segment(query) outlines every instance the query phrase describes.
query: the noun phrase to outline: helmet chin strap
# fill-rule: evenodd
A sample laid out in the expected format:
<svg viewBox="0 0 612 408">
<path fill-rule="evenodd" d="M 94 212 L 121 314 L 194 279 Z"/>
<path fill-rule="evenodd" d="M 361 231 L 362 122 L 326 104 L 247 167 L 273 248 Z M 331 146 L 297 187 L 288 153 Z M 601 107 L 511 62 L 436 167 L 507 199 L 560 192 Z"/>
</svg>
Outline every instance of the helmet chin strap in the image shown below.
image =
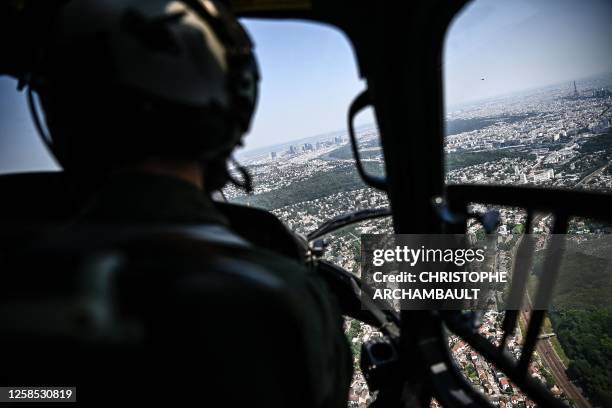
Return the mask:
<svg viewBox="0 0 612 408">
<path fill-rule="evenodd" d="M 55 160 L 57 165 L 61 165 L 59 155 L 59 153 L 53 144 L 52 140 L 47 131 L 45 130 L 37 104 L 35 100 L 34 91 L 31 85 L 28 85 L 26 92 L 28 108 L 32 119 L 35 126 L 36 132 L 41 140 L 48 150 L 50 154 Z"/>
</svg>

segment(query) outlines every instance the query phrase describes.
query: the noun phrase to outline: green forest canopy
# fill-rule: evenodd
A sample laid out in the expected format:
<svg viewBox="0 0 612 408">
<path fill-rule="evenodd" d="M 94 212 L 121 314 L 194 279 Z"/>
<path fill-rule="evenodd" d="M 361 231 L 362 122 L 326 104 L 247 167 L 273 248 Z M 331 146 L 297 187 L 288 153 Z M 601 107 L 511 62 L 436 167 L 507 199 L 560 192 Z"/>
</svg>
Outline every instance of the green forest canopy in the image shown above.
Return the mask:
<svg viewBox="0 0 612 408">
<path fill-rule="evenodd" d="M 609 256 L 612 245 L 612 241 L 608 236 L 589 240 L 580 244 L 568 242 L 561 264 L 550 314 L 551 322 L 565 353 L 571 359 L 567 372 L 568 376 L 579 384 L 595 405 L 612 406 L 612 376 L 610 372 L 612 365 L 612 297 L 612 263 Z M 542 256 L 535 259 L 534 273 L 541 273 Z"/>
</svg>

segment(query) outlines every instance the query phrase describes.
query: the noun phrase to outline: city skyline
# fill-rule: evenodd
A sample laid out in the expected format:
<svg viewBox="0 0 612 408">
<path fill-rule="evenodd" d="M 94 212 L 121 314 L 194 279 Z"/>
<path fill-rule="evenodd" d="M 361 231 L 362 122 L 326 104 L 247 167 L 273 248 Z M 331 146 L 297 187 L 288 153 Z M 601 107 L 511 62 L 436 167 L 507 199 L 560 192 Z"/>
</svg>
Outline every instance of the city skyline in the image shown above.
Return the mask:
<svg viewBox="0 0 612 408">
<path fill-rule="evenodd" d="M 498 95 L 494 95 L 471 101 L 467 101 L 460 104 L 446 106 L 446 116 L 448 121 L 448 116 L 457 111 L 463 110 L 468 107 L 491 101 L 498 101 L 514 97 L 526 96 L 549 89 L 557 89 L 562 92 L 564 88 L 567 88 L 567 94 L 572 95 L 574 83 L 576 83 L 579 92 L 591 91 L 594 87 L 590 83 L 591 79 L 600 80 L 605 84 L 607 79 L 612 77 L 612 71 L 605 72 L 580 78 L 572 79 L 510 92 L 505 94 Z M 282 142 L 263 146 L 247 147 L 239 150 L 238 157 L 244 156 L 256 151 L 268 152 L 273 148 L 280 150 L 291 144 L 299 144 L 305 141 L 320 139 L 327 139 L 332 138 L 336 134 L 348 135 L 348 131 L 346 127 L 343 129 L 338 129 L 330 130 L 324 133 L 310 136 L 287 140 Z M 363 127 L 376 127 L 375 121 L 368 123 L 361 123 L 356 129 Z"/>
<path fill-rule="evenodd" d="M 16 163 L 16 157 L 11 158 L 4 155 L 0 156 L 0 172 L 11 171 L 31 170 L 32 163 L 37 162 L 33 169 L 42 170 L 55 170 L 59 168 L 40 140 L 33 126 L 25 101 L 19 102 L 20 93 L 3 92 L 3 90 L 15 84 L 14 80 L 7 78 L 0 78 L 0 96 L 5 95 L 10 96 L 4 100 L 0 99 L 0 108 L 12 102 L 18 105 L 23 104 L 20 109 L 12 111 L 17 115 L 12 119 L 17 121 L 16 128 L 20 130 L 21 136 L 30 139 L 28 145 L 32 150 L 26 153 L 32 156 L 23 167 Z M 535 87 L 523 90 L 519 90 L 501 95 L 495 95 L 454 105 L 446 105 L 447 121 L 449 114 L 461 109 L 489 101 L 500 100 L 514 96 L 528 95 L 549 88 L 567 88 L 568 96 L 572 91 L 574 81 L 577 85 L 580 92 L 584 89 L 582 82 L 594 78 L 606 78 L 612 75 L 612 70 L 607 72 Z M 284 140 L 261 146 L 252 146 L 247 143 L 244 147 L 237 149 L 236 157 L 240 158 L 249 157 L 254 154 L 268 154 L 272 149 L 281 150 L 290 145 L 308 141 L 329 139 L 339 134 L 346 135 L 348 130 L 344 127 L 340 129 L 331 129 L 318 134 Z M 371 122 L 359 123 L 356 128 L 376 126 L 374 118 L 370 117 Z M 8 123 L 0 121 L 0 131 Z M 0 147 L 2 147 L 2 138 L 0 138 Z M 4 112 L 0 109 L 0 115 Z M 4 163 L 9 159 L 8 164 Z M 1 136 L 5 132 L 0 132 Z"/>
<path fill-rule="evenodd" d="M 447 110 L 458 104 L 469 103 L 549 84 L 576 80 L 612 69 L 612 28 L 608 23 L 612 15 L 612 3 L 601 0 L 578 2 L 567 0 L 521 0 L 514 2 L 501 2 L 494 0 L 478 0 L 469 4 L 452 23 L 447 36 L 444 58 L 444 88 Z M 261 95 L 251 132 L 246 135 L 244 151 L 330 132 L 346 128 L 346 112 L 353 97 L 365 88 L 365 83 L 359 78 L 353 52 L 348 40 L 337 29 L 319 24 L 294 21 L 273 22 L 264 20 L 244 20 L 245 25 L 254 39 L 262 73 Z M 0 171 L 44 170 L 57 168 L 37 136 L 28 113 L 24 95 L 17 92 L 15 80 L 0 77 L 0 167 Z M 359 117 L 358 124 L 373 123 L 372 113 Z"/>
</svg>

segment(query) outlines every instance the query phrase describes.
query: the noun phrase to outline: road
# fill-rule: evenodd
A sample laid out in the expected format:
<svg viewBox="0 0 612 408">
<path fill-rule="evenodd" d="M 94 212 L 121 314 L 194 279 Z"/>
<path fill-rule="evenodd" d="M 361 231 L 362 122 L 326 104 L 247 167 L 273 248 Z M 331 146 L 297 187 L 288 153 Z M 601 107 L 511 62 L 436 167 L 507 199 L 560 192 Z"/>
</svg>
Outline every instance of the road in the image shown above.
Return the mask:
<svg viewBox="0 0 612 408">
<path fill-rule="evenodd" d="M 574 187 L 578 187 L 589 182 L 591 179 L 597 176 L 603 172 L 608 166 L 611 163 L 606 163 L 599 168 L 588 175 L 578 182 Z"/>
</svg>

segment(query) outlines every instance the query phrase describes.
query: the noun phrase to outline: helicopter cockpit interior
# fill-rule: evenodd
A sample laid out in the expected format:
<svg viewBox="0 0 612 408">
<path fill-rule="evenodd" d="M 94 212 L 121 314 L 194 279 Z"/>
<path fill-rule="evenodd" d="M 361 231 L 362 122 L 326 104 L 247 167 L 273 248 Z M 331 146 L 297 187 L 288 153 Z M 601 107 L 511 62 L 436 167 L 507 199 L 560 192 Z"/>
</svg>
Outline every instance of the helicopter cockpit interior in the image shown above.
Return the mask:
<svg viewBox="0 0 612 408">
<path fill-rule="evenodd" d="M 583 4 L 525 1 L 502 5 L 490 0 L 416 0 L 405 3 L 334 0 L 228 0 L 226 5 L 254 34 L 256 48 L 267 48 L 261 54 L 263 83 L 292 79 L 292 73 L 274 72 L 266 78 L 266 58 L 285 34 L 287 47 L 309 39 L 283 31 L 286 23 L 315 25 L 334 32 L 349 52 L 359 88 L 342 109 L 342 127 L 316 137 L 268 141 L 236 155 L 235 178 L 252 177 L 255 190 L 250 195 L 231 185 L 215 193 L 215 205 L 240 237 L 266 250 L 297 261 L 322 275 L 341 308 L 353 356 L 355 374 L 345 403 L 351 407 L 587 407 L 612 405 L 611 365 L 612 273 L 604 241 L 612 226 L 612 34 L 609 27 L 612 6 L 603 0 L 587 0 Z M 0 150 L 0 351 L 0 386 L 77 385 L 81 403 L 99 405 L 163 401 L 173 405 L 224 406 L 224 397 L 246 406 L 311 406 L 312 365 L 301 347 L 307 327 L 295 323 L 300 315 L 276 289 L 275 282 L 240 260 L 241 243 L 231 250 L 218 250 L 225 237 L 205 232 L 203 241 L 186 229 L 143 232 L 97 230 L 59 238 L 64 226 L 80 214 L 93 193 L 61 171 L 10 171 Z M 513 276 L 507 297 L 530 300 L 528 310 L 504 310 L 490 313 L 462 310 L 404 310 L 362 296 L 372 290 L 360 274 L 360 234 L 453 234 L 483 239 L 495 236 L 497 259 Z M 0 5 L 0 71 L 28 100 L 33 119 L 3 114 L 0 121 L 30 121 L 42 132 L 36 98 L 28 87 L 29 72 L 56 10 L 68 2 L 17 0 Z M 189 297 L 160 301 L 149 295 L 170 284 L 167 273 L 186 274 L 195 266 L 206 269 L 210 276 L 200 282 L 208 301 L 199 304 Z M 140 287 L 138 300 L 128 303 L 128 317 L 118 313 L 111 281 L 127 267 L 126 288 Z M 561 299 L 573 307 L 547 310 L 530 306 L 549 302 L 553 285 L 580 287 L 585 279 L 593 284 Z M 596 255 L 569 262 L 558 253 L 592 239 L 601 247 Z M 191 363 L 203 368 L 196 375 L 183 373 L 169 379 L 158 378 L 160 370 L 178 374 L 196 346 L 210 351 Z M 142 326 L 133 317 L 154 320 L 165 331 L 151 344 L 140 344 Z M 285 90 L 275 89 L 283 102 L 270 109 L 271 121 L 289 112 L 277 112 L 283 104 L 299 106 L 305 94 Z M 334 71 L 315 42 L 307 59 L 296 61 L 308 70 L 309 58 L 325 60 L 317 69 Z M 151 358 L 180 336 L 185 349 L 171 350 L 169 359 Z M 551 238 L 546 247 L 537 236 L 582 236 L 570 244 Z M 201 336 L 191 323 L 204 318 L 209 335 Z M 598 297 L 595 307 L 580 307 L 586 297 Z M 565 264 L 575 262 L 582 275 L 571 275 Z M 200 394 L 202 380 L 213 391 Z M 257 24 L 281 24 L 277 31 Z M 211 254 L 201 264 L 195 254 Z M 245 378 L 232 386 L 238 371 Z M 561 54 L 569 67 L 557 65 Z"/>
</svg>

